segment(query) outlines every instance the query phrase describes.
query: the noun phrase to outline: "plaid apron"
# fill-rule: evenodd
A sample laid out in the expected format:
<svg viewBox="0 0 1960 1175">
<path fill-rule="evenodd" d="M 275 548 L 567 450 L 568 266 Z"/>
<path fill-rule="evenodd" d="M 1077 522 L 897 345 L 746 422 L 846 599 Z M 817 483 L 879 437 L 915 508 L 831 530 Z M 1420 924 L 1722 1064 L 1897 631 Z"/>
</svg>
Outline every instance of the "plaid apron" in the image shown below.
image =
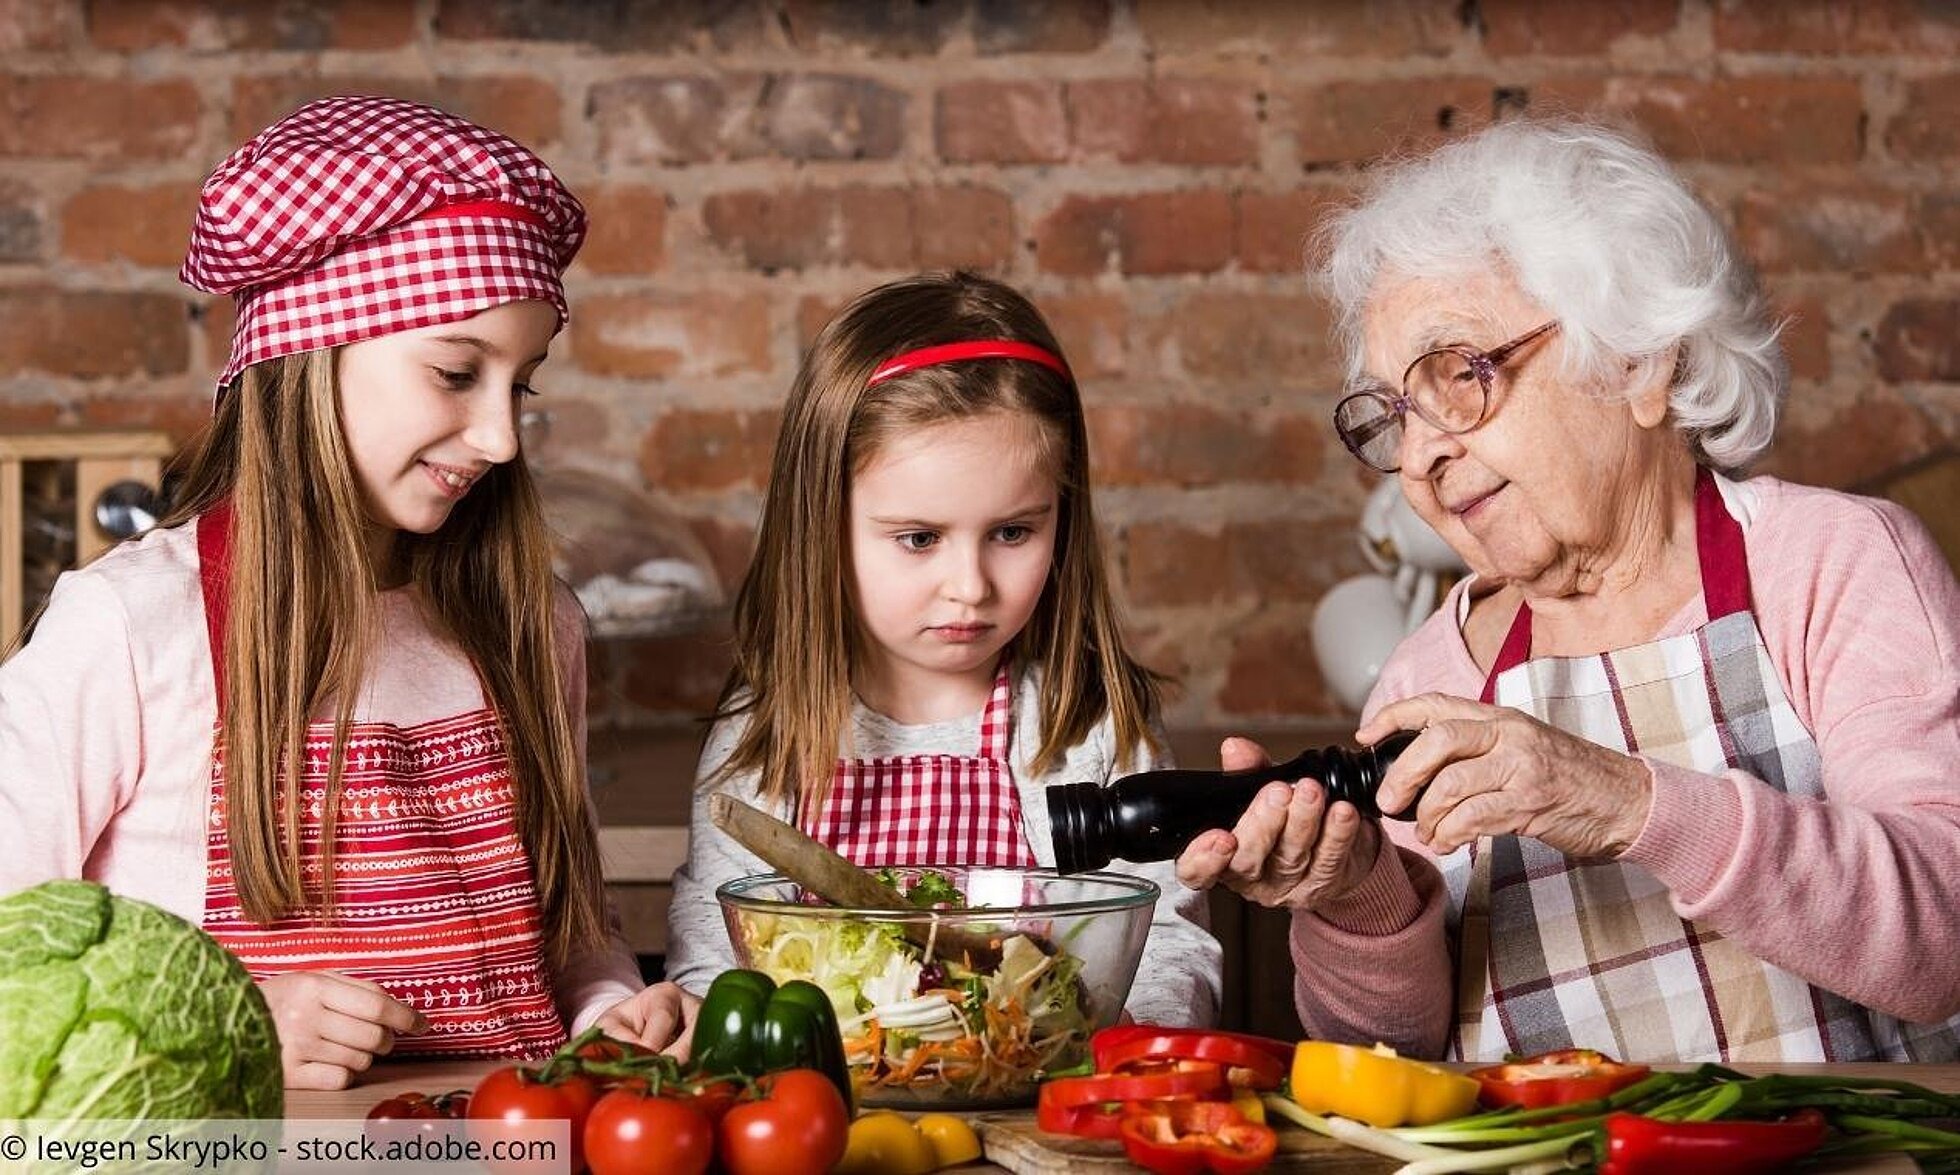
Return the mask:
<svg viewBox="0 0 1960 1175">
<path fill-rule="evenodd" d="M 264 925 L 250 921 L 240 905 L 229 850 L 221 729 L 215 729 L 207 840 L 206 898 L 201 928 L 239 958 L 256 981 L 291 972 L 331 971 L 372 982 L 428 1018 L 426 1032 L 398 1038 L 394 1056 L 457 1054 L 520 1057 L 550 1054 L 566 1040 L 544 961 L 539 912 L 529 859 L 516 831 L 511 776 L 498 716 L 485 708 L 408 727 L 382 722 L 350 723 L 344 745 L 345 766 L 335 836 L 335 903 L 331 919 L 296 912 Z M 222 649 L 227 600 L 229 509 L 222 506 L 197 520 L 201 575 L 220 711 L 224 696 Z M 319 884 L 322 819 L 333 739 L 333 722 L 320 720 L 308 726 L 299 788 L 301 853 L 308 886 Z"/>
<path fill-rule="evenodd" d="M 1442 861 L 1461 953 L 1452 1058 L 1483 1061 L 1570 1047 L 1591 1047 L 1628 1060 L 1737 1061 L 1953 1060 L 1960 1052 L 1960 1023 L 1909 1025 L 1859 1006 L 1751 955 L 1710 928 L 1675 915 L 1664 887 L 1646 870 L 1617 862 L 1580 863 L 1529 837 L 1487 837 Z M 1694 632 L 1597 655 L 1529 660 L 1531 613 L 1522 605 L 1484 688 L 1484 701 L 1513 707 L 1602 746 L 1707 773 L 1736 767 L 1793 796 L 1825 798 L 1817 745 L 1790 705 L 1753 620 L 1742 532 L 1705 468 L 1696 484 L 1697 543 L 1708 624 Z"/>
<path fill-rule="evenodd" d="M 811 836 L 863 867 L 952 865 L 1030 867 L 1036 863 L 1022 827 L 1018 794 L 1008 758 L 1013 710 L 1011 675 L 1003 662 L 982 717 L 979 751 L 972 757 L 942 754 L 838 760 L 830 791 L 815 815 L 806 813 L 801 822 Z"/>
</svg>

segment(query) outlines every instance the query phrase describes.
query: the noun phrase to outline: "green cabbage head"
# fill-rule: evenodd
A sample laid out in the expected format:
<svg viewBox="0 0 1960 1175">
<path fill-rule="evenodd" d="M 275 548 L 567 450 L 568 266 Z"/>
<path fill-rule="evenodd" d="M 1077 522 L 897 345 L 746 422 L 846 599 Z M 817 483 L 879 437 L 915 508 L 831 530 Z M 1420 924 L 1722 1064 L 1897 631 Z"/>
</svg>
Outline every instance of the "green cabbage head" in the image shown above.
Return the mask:
<svg viewBox="0 0 1960 1175">
<path fill-rule="evenodd" d="M 238 960 L 191 923 L 146 903 L 115 896 L 97 883 L 50 881 L 0 900 L 0 1123 L 24 1119 L 278 1119 L 284 1108 L 279 1043 L 267 1003 Z"/>
</svg>

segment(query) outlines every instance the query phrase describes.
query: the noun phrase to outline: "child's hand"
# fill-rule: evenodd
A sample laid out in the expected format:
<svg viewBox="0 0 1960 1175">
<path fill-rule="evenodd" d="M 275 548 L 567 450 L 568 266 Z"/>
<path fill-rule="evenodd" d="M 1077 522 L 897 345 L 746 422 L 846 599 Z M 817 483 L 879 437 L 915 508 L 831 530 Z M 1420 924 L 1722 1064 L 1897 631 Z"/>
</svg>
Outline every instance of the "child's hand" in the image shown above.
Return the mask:
<svg viewBox="0 0 1960 1175">
<path fill-rule="evenodd" d="M 636 995 L 616 1003 L 594 1023 L 609 1035 L 684 1058 L 690 1046 L 696 1015 L 702 1000 L 669 981 L 646 987 Z"/>
<path fill-rule="evenodd" d="M 287 1088 L 333 1090 L 348 1087 L 354 1075 L 369 1068 L 375 1057 L 391 1053 L 397 1033 L 414 1034 L 426 1029 L 428 1021 L 411 1007 L 391 997 L 376 984 L 331 972 L 297 972 L 271 977 L 259 985 L 270 1006 L 280 1042 L 284 1082 Z"/>
</svg>

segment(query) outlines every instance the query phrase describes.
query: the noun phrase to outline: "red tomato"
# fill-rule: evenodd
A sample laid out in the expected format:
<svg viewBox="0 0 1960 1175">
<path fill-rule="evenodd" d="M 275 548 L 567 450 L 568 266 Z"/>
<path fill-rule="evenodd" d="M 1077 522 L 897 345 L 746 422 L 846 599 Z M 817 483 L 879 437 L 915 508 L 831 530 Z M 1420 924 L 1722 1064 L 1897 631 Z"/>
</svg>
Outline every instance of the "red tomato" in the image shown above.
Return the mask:
<svg viewBox="0 0 1960 1175">
<path fill-rule="evenodd" d="M 467 1116 L 471 1121 L 513 1124 L 557 1120 L 568 1121 L 571 1156 L 570 1170 L 575 1173 L 583 1169 L 582 1136 L 587 1118 L 599 1096 L 596 1086 L 583 1075 L 573 1075 L 549 1084 L 539 1081 L 535 1070 L 508 1066 L 491 1072 L 479 1083 L 468 1104 Z"/>
<path fill-rule="evenodd" d="M 729 1175 L 820 1175 L 841 1160 L 848 1142 L 849 1112 L 836 1087 L 819 1071 L 794 1068 L 761 1078 L 756 1085 L 762 1096 L 757 1100 L 740 1102 L 728 1110 L 718 1126 L 718 1152 Z"/>
<path fill-rule="evenodd" d="M 708 1119 L 690 1105 L 670 1097 L 648 1096 L 631 1089 L 617 1088 L 601 1097 L 587 1118 L 583 1137 L 584 1155 L 594 1175 L 642 1175 L 655 1171 L 666 1175 L 701 1175 L 714 1158 L 714 1129 Z"/>
<path fill-rule="evenodd" d="M 703 1085 L 691 1096 L 683 1099 L 716 1126 L 726 1114 L 736 1103 L 742 1089 L 735 1082 L 719 1081 Z"/>
</svg>

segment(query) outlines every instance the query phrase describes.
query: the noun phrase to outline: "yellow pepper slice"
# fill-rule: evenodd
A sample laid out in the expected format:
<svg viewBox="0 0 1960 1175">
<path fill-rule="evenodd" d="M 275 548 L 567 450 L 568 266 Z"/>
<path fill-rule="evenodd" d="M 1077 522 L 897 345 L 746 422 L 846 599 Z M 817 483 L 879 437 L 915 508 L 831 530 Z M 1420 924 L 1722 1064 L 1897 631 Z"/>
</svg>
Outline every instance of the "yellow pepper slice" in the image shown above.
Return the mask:
<svg viewBox="0 0 1960 1175">
<path fill-rule="evenodd" d="M 1311 1112 L 1346 1117 L 1379 1128 L 1430 1124 L 1465 1115 L 1474 1107 L 1480 1089 L 1476 1080 L 1432 1065 L 1400 1057 L 1392 1049 L 1378 1044 L 1372 1049 L 1321 1041 L 1301 1041 L 1296 1047 L 1290 1082 L 1292 1100 Z"/>
</svg>

